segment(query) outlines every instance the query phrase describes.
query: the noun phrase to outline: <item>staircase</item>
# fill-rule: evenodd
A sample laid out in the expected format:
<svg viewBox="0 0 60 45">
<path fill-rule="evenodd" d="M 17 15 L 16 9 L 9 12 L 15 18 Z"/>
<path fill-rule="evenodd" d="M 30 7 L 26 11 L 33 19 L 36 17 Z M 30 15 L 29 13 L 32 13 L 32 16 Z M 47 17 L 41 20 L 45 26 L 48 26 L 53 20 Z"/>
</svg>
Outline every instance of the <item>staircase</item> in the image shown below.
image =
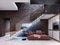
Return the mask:
<svg viewBox="0 0 60 45">
<path fill-rule="evenodd" d="M 34 20 L 40 16 L 41 16 L 44 10 L 43 7 L 41 7 L 39 8 L 32 13 L 30 17 L 30 20 L 33 21 Z"/>
</svg>

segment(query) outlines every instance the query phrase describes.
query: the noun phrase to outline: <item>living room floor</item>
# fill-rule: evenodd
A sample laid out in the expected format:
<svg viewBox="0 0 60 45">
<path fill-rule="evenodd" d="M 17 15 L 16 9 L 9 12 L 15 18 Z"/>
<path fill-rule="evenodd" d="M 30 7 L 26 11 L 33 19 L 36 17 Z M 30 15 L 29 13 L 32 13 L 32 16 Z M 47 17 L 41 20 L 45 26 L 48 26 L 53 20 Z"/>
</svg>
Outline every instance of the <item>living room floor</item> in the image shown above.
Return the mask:
<svg viewBox="0 0 60 45">
<path fill-rule="evenodd" d="M 10 34 L 6 35 L 4 37 L 0 37 L 0 45 L 60 45 L 60 42 L 58 42 L 54 40 L 33 40 L 35 41 L 31 40 L 26 40 L 24 41 L 19 39 L 15 40 L 17 39 L 13 40 L 9 40 Z"/>
</svg>

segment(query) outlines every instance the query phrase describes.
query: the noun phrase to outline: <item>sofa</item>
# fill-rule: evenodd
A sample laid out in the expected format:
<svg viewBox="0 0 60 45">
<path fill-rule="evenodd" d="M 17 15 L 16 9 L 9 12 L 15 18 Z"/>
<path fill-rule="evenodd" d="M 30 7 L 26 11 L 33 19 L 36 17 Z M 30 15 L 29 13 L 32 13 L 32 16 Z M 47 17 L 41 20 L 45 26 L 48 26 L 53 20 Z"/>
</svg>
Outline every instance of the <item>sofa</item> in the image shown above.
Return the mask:
<svg viewBox="0 0 60 45">
<path fill-rule="evenodd" d="M 28 40 L 50 40 L 50 37 L 49 36 L 45 34 L 46 33 L 41 31 L 41 30 L 36 30 L 35 32 L 29 31 L 24 33 L 27 35 Z"/>
</svg>

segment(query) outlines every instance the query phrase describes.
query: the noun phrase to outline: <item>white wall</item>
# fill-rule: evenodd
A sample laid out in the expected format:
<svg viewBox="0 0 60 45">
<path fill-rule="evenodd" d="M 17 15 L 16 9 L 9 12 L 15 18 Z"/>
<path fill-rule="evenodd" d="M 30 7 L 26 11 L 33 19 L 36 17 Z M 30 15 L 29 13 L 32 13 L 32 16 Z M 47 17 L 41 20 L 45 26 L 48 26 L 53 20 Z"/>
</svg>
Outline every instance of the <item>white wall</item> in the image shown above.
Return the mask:
<svg viewBox="0 0 60 45">
<path fill-rule="evenodd" d="M 59 15 L 58 15 L 54 17 L 48 21 L 48 29 L 53 29 L 53 27 L 52 27 L 54 22 L 58 21 L 59 19 Z"/>
<path fill-rule="evenodd" d="M 59 34 L 60 36 L 59 31 L 53 31 L 53 38 L 57 40 L 59 40 Z"/>
<path fill-rule="evenodd" d="M 48 21 L 48 32 L 49 36 L 59 41 L 60 41 L 59 39 L 60 39 L 59 37 L 60 35 L 59 33 L 60 31 L 57 31 L 53 30 L 53 23 L 57 21 L 59 21 L 59 15 L 56 16 L 52 18 Z"/>
</svg>

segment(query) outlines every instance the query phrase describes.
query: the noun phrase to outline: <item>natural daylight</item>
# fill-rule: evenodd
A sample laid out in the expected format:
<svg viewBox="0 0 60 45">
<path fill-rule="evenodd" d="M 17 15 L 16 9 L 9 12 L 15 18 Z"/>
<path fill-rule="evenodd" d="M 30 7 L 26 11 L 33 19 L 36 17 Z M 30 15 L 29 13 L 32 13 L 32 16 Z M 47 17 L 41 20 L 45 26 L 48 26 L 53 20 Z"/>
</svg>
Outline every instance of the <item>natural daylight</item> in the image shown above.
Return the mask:
<svg viewBox="0 0 60 45">
<path fill-rule="evenodd" d="M 50 0 L 0 0 L 0 45 L 60 45 L 60 1 L 58 0 L 52 0 L 54 1 Z"/>
</svg>

